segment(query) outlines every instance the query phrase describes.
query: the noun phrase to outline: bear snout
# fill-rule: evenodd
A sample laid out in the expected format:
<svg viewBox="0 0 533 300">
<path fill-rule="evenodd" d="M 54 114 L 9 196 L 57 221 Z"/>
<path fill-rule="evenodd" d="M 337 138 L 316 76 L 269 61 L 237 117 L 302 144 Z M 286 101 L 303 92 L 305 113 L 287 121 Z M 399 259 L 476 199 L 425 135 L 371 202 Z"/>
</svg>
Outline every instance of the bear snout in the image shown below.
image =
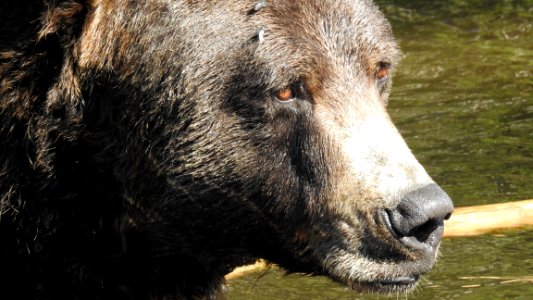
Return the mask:
<svg viewBox="0 0 533 300">
<path fill-rule="evenodd" d="M 444 225 L 444 220 L 448 219 L 451 215 L 454 207 L 451 199 L 438 185 L 433 183 L 413 191 L 404 196 L 395 208 L 383 212 L 383 220 L 385 224 L 394 237 L 398 239 L 401 243 L 411 250 L 418 250 L 431 252 L 435 252 L 440 242 L 442 236 Z"/>
</svg>

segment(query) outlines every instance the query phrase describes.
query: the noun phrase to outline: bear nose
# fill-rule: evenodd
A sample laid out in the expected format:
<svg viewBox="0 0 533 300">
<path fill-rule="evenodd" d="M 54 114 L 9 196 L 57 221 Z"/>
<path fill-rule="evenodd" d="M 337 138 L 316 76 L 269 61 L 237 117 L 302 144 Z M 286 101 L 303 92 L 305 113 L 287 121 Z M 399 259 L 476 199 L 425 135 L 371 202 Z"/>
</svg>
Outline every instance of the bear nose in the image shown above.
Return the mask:
<svg viewBox="0 0 533 300">
<path fill-rule="evenodd" d="M 421 188 L 411 192 L 404 196 L 396 208 L 392 210 L 387 210 L 390 228 L 397 237 L 405 244 L 409 247 L 415 249 L 427 249 L 428 246 L 435 250 L 438 245 L 442 236 L 444 220 L 448 219 L 451 215 L 454 207 L 451 198 L 436 184 L 430 184 Z"/>
</svg>

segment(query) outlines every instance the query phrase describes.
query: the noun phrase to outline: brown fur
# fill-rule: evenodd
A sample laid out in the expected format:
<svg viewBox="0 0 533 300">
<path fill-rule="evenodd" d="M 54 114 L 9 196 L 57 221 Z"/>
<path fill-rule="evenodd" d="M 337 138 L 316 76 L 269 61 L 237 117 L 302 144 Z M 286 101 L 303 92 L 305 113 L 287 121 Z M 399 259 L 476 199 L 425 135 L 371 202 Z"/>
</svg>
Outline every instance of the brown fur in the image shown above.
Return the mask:
<svg viewBox="0 0 533 300">
<path fill-rule="evenodd" d="M 357 288 L 379 278 L 426 272 L 433 260 L 403 249 L 375 219 L 375 211 L 396 205 L 398 199 L 384 199 L 380 190 L 354 174 L 339 143 L 346 137 L 342 128 L 356 118 L 378 115 L 388 127 L 394 128 L 384 111 L 390 80 L 377 81 L 375 75 L 380 63 L 395 64 L 398 54 L 388 23 L 370 1 L 269 1 L 259 10 L 253 10 L 258 1 L 212 1 L 52 0 L 34 1 L 3 2 L 0 7 L 0 225 L 2 267 L 0 285 L 4 294 L 19 295 L 21 299 L 209 299 L 219 298 L 223 276 L 235 266 L 263 257 L 291 270 L 324 274 Z M 284 105 L 273 97 L 275 91 L 288 86 L 298 91 L 296 99 Z M 368 261 L 384 264 L 363 269 L 354 277 L 334 270 Z M 355 257 L 343 260 L 339 251 L 349 252 Z M 256 34 L 262 27 L 265 39 Z"/>
</svg>

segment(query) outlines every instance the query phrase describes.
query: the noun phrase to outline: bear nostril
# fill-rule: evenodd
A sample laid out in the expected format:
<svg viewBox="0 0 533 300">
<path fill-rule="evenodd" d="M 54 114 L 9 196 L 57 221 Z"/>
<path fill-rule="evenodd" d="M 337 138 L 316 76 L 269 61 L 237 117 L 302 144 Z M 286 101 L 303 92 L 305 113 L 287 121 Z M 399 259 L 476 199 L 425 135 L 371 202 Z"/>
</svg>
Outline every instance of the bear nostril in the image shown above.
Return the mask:
<svg viewBox="0 0 533 300">
<path fill-rule="evenodd" d="M 439 244 L 443 229 L 444 220 L 449 218 L 453 210 L 453 203 L 446 193 L 437 184 L 431 184 L 409 193 L 403 198 L 395 209 L 386 211 L 386 224 L 397 238 L 409 247 L 418 249 L 430 247 L 434 248 Z"/>
<path fill-rule="evenodd" d="M 425 223 L 419 226 L 415 227 L 409 232 L 408 236 L 414 236 L 418 241 L 422 242 L 426 242 L 429 238 L 432 233 L 440 226 L 444 226 L 442 221 L 440 222 L 436 220 L 430 220 Z"/>
</svg>

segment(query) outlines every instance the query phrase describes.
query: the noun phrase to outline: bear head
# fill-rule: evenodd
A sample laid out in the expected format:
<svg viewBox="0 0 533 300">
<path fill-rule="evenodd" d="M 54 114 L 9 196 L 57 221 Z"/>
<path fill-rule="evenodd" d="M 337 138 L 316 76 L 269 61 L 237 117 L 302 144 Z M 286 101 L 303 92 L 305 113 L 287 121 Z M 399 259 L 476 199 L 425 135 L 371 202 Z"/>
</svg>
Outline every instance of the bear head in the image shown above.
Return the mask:
<svg viewBox="0 0 533 300">
<path fill-rule="evenodd" d="M 131 288 L 151 284 L 150 293 L 177 293 L 189 297 L 212 294 L 227 271 L 238 265 L 263 257 L 289 270 L 324 274 L 355 289 L 392 292 L 408 290 L 434 265 L 445 220 L 454 209 L 450 199 L 434 182 L 412 154 L 386 112 L 391 77 L 400 55 L 388 22 L 374 4 L 366 0 L 225 1 L 107 0 L 75 1 L 49 1 L 29 7 L 38 23 L 12 40 L 1 51 L 2 96 L 0 105 L 3 119 L 9 119 L 0 131 L 5 140 L 26 140 L 3 150 L 5 183 L 2 196 L 5 223 L 41 228 L 30 234 L 40 243 L 36 253 L 49 252 L 41 257 L 69 258 L 69 264 L 84 265 L 84 273 Z M 45 215 L 49 218 L 19 217 L 15 199 L 22 199 L 30 208 L 19 214 Z M 32 176 L 21 178 L 8 174 L 21 165 Z M 97 267 L 79 258 L 94 257 L 106 258 Z M 78 240 L 86 248 L 62 247 L 70 239 Z M 24 12 L 17 4 L 10 4 L 11 11 Z"/>
</svg>

